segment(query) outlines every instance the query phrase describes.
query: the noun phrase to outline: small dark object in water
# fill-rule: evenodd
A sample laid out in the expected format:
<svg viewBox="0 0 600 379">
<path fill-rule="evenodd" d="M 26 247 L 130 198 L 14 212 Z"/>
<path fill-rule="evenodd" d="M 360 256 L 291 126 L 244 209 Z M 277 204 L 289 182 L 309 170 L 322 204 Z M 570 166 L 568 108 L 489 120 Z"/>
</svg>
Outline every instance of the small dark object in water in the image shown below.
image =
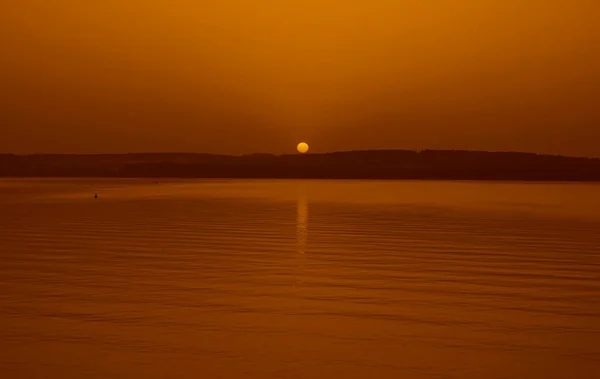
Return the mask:
<svg viewBox="0 0 600 379">
<path fill-rule="evenodd" d="M 94 199 L 97 199 L 98 198 L 98 194 L 97 193 L 94 195 Z"/>
</svg>

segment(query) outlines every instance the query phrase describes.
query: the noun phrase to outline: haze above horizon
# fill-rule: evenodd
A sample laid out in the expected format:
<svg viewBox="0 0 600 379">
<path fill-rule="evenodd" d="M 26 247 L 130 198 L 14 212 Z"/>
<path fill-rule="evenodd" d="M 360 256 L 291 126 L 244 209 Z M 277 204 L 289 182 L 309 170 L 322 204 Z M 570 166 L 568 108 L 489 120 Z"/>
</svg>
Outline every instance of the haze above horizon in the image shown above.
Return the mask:
<svg viewBox="0 0 600 379">
<path fill-rule="evenodd" d="M 12 153 L 118 153 L 159 151 L 212 153 L 237 155 L 258 152 L 280 154 L 295 153 L 297 142 L 308 141 L 312 152 L 393 149 L 437 149 L 517 151 L 574 156 L 600 157 L 600 112 L 597 102 L 600 80 L 600 38 L 600 3 L 594 0 L 555 0 L 423 1 L 375 0 L 367 3 L 330 0 L 273 0 L 201 2 L 186 0 L 77 1 L 73 0 L 27 0 L 0 3 L 0 55 L 0 81 L 1 151 Z"/>
</svg>

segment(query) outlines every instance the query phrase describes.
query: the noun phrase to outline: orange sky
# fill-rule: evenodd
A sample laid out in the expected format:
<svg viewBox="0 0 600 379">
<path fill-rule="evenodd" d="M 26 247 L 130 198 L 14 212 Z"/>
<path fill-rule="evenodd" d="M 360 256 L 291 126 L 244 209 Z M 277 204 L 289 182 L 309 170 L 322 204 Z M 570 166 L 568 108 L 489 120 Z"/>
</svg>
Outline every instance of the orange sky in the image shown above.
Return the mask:
<svg viewBox="0 0 600 379">
<path fill-rule="evenodd" d="M 158 151 L 211 152 L 215 153 L 294 152 L 297 141 L 307 139 L 313 152 L 337 150 L 394 148 L 415 149 L 433 148 L 528 151 L 574 155 L 600 156 L 600 1 L 594 0 L 130 0 L 17 0 L 0 2 L 0 152 L 30 153 L 37 152 L 83 153 Z"/>
</svg>

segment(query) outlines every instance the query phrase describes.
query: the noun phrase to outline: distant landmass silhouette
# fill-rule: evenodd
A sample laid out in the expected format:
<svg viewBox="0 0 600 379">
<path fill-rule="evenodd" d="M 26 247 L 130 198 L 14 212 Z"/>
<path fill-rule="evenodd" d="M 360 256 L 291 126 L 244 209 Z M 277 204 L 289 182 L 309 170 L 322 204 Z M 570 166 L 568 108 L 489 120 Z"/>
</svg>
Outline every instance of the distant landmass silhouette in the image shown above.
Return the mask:
<svg viewBox="0 0 600 379">
<path fill-rule="evenodd" d="M 341 152 L 285 155 L 257 154 L 237 156 L 185 153 L 91 154 L 87 155 L 63 154 L 42 154 L 28 155 L 0 154 L 0 177 L 133 177 L 212 178 L 304 178 L 327 179 L 421 179 L 454 180 L 509 180 L 564 181 L 600 181 L 600 158 L 579 158 L 529 153 L 443 150 L 412 151 L 408 150 L 368 150 Z"/>
</svg>

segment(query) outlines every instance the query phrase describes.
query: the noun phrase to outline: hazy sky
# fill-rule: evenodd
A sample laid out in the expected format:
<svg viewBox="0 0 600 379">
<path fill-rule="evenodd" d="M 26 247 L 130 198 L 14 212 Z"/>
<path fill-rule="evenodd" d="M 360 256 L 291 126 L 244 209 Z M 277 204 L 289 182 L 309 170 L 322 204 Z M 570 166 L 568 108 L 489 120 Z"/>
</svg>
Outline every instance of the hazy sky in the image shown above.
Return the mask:
<svg viewBox="0 0 600 379">
<path fill-rule="evenodd" d="M 600 156 L 600 0 L 112 0 L 10 0 L 0 1 L 0 152 L 30 153 L 37 152 L 86 153 L 109 152 L 176 151 L 225 153 L 294 152 L 297 141 L 308 140 L 313 151 L 392 148 L 415 149 L 431 148 L 527 151 L 576 155 Z"/>
</svg>

